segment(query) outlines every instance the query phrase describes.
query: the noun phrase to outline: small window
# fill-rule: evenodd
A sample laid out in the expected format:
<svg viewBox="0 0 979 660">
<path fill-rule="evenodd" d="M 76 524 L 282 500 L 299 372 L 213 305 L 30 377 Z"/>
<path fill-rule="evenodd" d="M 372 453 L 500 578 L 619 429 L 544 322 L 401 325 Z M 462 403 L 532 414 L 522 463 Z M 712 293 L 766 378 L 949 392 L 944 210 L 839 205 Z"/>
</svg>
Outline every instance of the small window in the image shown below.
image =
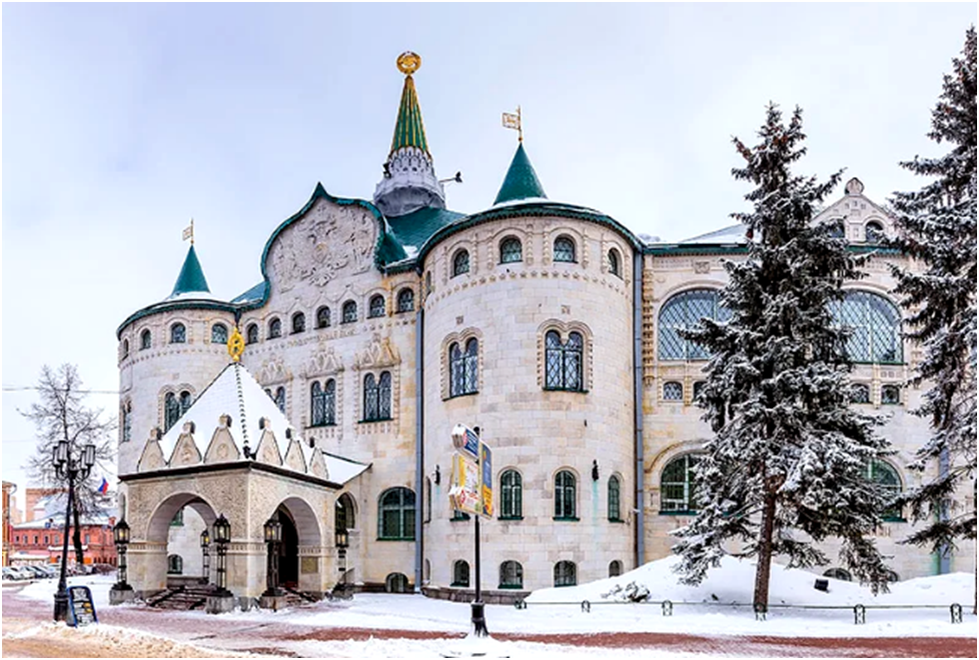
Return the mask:
<svg viewBox="0 0 979 660">
<path fill-rule="evenodd" d="M 170 344 L 186 343 L 186 327 L 181 323 L 174 323 L 170 329 Z"/>
<path fill-rule="evenodd" d="M 851 574 L 846 569 L 840 568 L 832 568 L 827 570 L 823 574 L 824 576 L 838 580 L 850 582 L 852 578 Z"/>
<path fill-rule="evenodd" d="M 617 560 L 613 560 L 609 565 L 608 572 L 609 577 L 617 577 L 622 575 L 623 569 L 623 565 L 621 561 Z"/>
<path fill-rule="evenodd" d="M 414 310 L 414 293 L 412 289 L 408 288 L 404 288 L 397 294 L 397 310 L 399 313 L 410 312 Z"/>
<path fill-rule="evenodd" d="M 554 571 L 554 587 L 574 586 L 577 584 L 576 573 L 576 565 L 570 561 L 560 561 L 555 564 Z"/>
<path fill-rule="evenodd" d="M 348 531 L 356 528 L 356 523 L 354 505 L 353 499 L 349 493 L 344 493 L 337 501 L 335 507 L 335 529 L 338 530 Z"/>
<path fill-rule="evenodd" d="M 385 300 L 383 296 L 379 295 L 373 295 L 369 302 L 369 317 L 374 318 L 385 317 Z"/>
<path fill-rule="evenodd" d="M 330 309 L 326 306 L 320 306 L 316 312 L 316 327 L 319 329 L 330 327 L 331 323 L 331 314 Z"/>
<path fill-rule="evenodd" d="M 901 403 L 900 396 L 900 387 L 896 385 L 883 385 L 881 389 L 881 403 L 884 405 L 898 405 Z"/>
<path fill-rule="evenodd" d="M 425 294 L 426 296 L 431 294 L 433 290 L 433 284 L 432 275 L 431 271 L 427 271 L 425 275 Z"/>
<path fill-rule="evenodd" d="M 706 385 L 706 381 L 695 381 L 693 384 L 693 397 L 694 401 L 699 400 Z"/>
<path fill-rule="evenodd" d="M 409 582 L 406 575 L 399 573 L 392 573 L 387 576 L 385 582 L 385 590 L 389 593 L 407 593 L 409 590 Z"/>
<path fill-rule="evenodd" d="M 612 522 L 621 522 L 621 483 L 618 477 L 614 475 L 609 478 L 608 485 L 608 520 Z"/>
<path fill-rule="evenodd" d="M 500 245 L 500 264 L 522 262 L 522 243 L 518 238 L 510 236 L 504 239 Z"/>
<path fill-rule="evenodd" d="M 223 345 L 228 343 L 228 330 L 227 326 L 221 323 L 216 323 L 212 326 L 211 333 L 211 342 L 215 344 L 221 344 Z"/>
<path fill-rule="evenodd" d="M 384 371 L 377 377 L 371 373 L 366 374 L 363 381 L 364 388 L 363 393 L 363 421 L 367 422 L 391 420 L 391 401 L 392 381 L 390 372 Z"/>
<path fill-rule="evenodd" d="M 834 218 L 826 223 L 830 226 L 829 235 L 833 238 L 841 239 L 845 238 L 844 222 L 842 218 Z"/>
<path fill-rule="evenodd" d="M 342 305 L 342 323 L 346 324 L 356 322 L 358 318 L 357 305 L 355 301 L 349 300 Z"/>
<path fill-rule="evenodd" d="M 867 404 L 871 403 L 870 390 L 869 386 L 866 384 L 860 383 L 852 384 L 850 399 L 852 403 L 859 404 Z"/>
<path fill-rule="evenodd" d="M 888 462 L 877 459 L 871 459 L 867 465 L 867 478 L 881 490 L 888 501 L 892 501 L 899 496 L 902 491 L 902 483 L 898 471 Z M 903 521 L 902 509 L 897 506 L 891 506 L 885 510 L 882 516 L 885 521 Z"/>
<path fill-rule="evenodd" d="M 522 518 L 522 477 L 518 471 L 510 469 L 503 472 L 500 479 L 501 492 L 500 495 L 500 519 L 518 519 Z"/>
<path fill-rule="evenodd" d="M 182 413 L 180 403 L 176 395 L 172 392 L 168 392 L 164 398 L 164 432 L 167 432 L 179 419 Z"/>
<path fill-rule="evenodd" d="M 470 270 L 470 259 L 468 251 L 464 249 L 459 249 L 454 255 L 452 261 L 452 275 L 453 277 L 468 273 Z"/>
<path fill-rule="evenodd" d="M 608 265 L 610 273 L 618 277 L 622 278 L 622 270 L 621 259 L 618 250 L 613 248 L 608 251 Z"/>
<path fill-rule="evenodd" d="M 667 401 L 683 401 L 683 387 L 682 383 L 675 381 L 666 381 L 663 386 L 663 399 Z"/>
<path fill-rule="evenodd" d="M 121 420 L 120 424 L 121 428 L 121 442 L 129 442 L 132 438 L 132 403 L 127 401 L 121 408 L 121 412 L 120 414 Z"/>
<path fill-rule="evenodd" d="M 152 335 L 150 329 L 146 329 L 141 332 L 140 337 L 140 350 L 145 350 L 151 348 L 152 344 Z"/>
<path fill-rule="evenodd" d="M 501 563 L 500 568 L 499 588 L 504 589 L 523 589 L 523 571 L 522 566 L 518 561 L 509 560 Z"/>
<path fill-rule="evenodd" d="M 187 411 L 191 407 L 193 400 L 192 394 L 188 391 L 181 391 L 179 398 L 180 409 L 181 415 Z"/>
<path fill-rule="evenodd" d="M 183 571 L 183 561 L 181 555 L 168 555 L 168 574 L 173 575 L 181 575 Z"/>
<path fill-rule="evenodd" d="M 569 333 L 567 342 L 562 343 L 558 332 L 550 329 L 545 336 L 545 389 L 584 392 L 583 371 L 583 339 L 581 334 L 577 332 Z"/>
<path fill-rule="evenodd" d="M 311 404 L 311 426 L 322 426 L 335 425 L 336 421 L 336 385 L 334 379 L 329 379 L 324 386 L 315 380 L 312 384 L 310 392 Z"/>
<path fill-rule="evenodd" d="M 559 236 L 554 242 L 554 248 L 553 250 L 555 262 L 576 262 L 576 249 L 574 240 L 567 236 Z"/>
<path fill-rule="evenodd" d="M 461 560 L 454 561 L 453 570 L 453 579 L 450 586 L 457 587 L 470 587 L 470 568 L 468 562 Z"/>
<path fill-rule="evenodd" d="M 130 349 L 129 340 L 125 338 L 122 343 L 122 357 L 126 359 L 129 355 Z"/>
<path fill-rule="evenodd" d="M 304 332 L 306 328 L 305 317 L 304 313 L 300 312 L 296 312 L 292 317 L 291 321 L 292 327 L 292 333 L 296 334 Z"/>
<path fill-rule="evenodd" d="M 561 520 L 576 520 L 576 479 L 573 473 L 567 470 L 562 470 L 555 475 L 554 490 L 554 518 Z"/>
<path fill-rule="evenodd" d="M 246 343 L 250 345 L 258 343 L 259 339 L 259 329 L 257 324 L 251 322 L 246 328 Z"/>
<path fill-rule="evenodd" d="M 281 386 L 277 388 L 273 399 L 276 405 L 280 412 L 284 414 L 286 413 L 286 391 L 284 387 Z"/>
<path fill-rule="evenodd" d="M 268 326 L 268 338 L 272 339 L 281 337 L 282 333 L 282 326 L 281 322 L 278 318 L 274 318 L 269 321 Z"/>
<path fill-rule="evenodd" d="M 892 583 L 899 582 L 900 578 L 898 574 L 891 570 L 886 571 L 886 578 L 887 582 Z"/>
<path fill-rule="evenodd" d="M 866 223 L 865 230 L 865 239 L 867 244 L 878 244 L 884 239 L 884 229 L 881 223 L 874 221 Z"/>
</svg>

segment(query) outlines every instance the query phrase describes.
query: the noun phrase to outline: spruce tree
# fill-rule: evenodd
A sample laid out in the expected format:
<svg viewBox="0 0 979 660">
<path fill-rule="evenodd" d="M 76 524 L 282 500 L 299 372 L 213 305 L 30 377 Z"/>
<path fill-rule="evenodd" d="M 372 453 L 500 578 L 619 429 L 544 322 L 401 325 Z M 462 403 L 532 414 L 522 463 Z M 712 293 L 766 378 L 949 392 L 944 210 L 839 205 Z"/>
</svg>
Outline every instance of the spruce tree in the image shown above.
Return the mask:
<svg viewBox="0 0 979 660">
<path fill-rule="evenodd" d="M 841 171 L 824 181 L 793 175 L 790 167 L 804 155 L 801 109 L 796 108 L 787 126 L 778 107 L 770 103 L 758 146 L 750 147 L 735 137 L 734 143 L 746 166 L 732 170 L 733 176 L 756 186 L 746 197 L 754 206 L 750 212 L 732 214 L 747 227 L 747 259 L 724 262 L 731 281 L 721 293 L 721 301 L 730 313 L 729 321 L 704 320 L 685 336 L 709 349 L 708 376 L 698 402 L 714 432 L 696 469 L 699 512 L 689 525 L 675 532 L 680 540 L 673 550 L 683 558 L 677 569 L 685 583 L 697 584 L 726 555 L 758 558 L 753 600 L 756 610 L 767 611 L 770 568 L 773 555 L 784 556 L 793 568 L 828 564 L 828 559 L 816 544 L 831 536 L 841 538 L 840 560 L 862 581 L 886 590 L 887 569 L 871 536 L 888 501 L 885 493 L 867 478 L 867 463 L 887 453 L 887 442 L 874 432 L 878 420 L 857 413 L 849 405 L 851 367 L 844 353 L 846 331 L 835 322 L 834 309 L 843 299 L 842 283 L 861 277 L 860 261 L 826 223 L 813 224 L 818 205 L 839 182 Z"/>
<path fill-rule="evenodd" d="M 901 167 L 933 180 L 918 191 L 895 193 L 891 201 L 900 234 L 889 242 L 914 259 L 911 268 L 892 267 L 902 305 L 909 311 L 905 334 L 924 349 L 911 383 L 926 386 L 922 405 L 913 412 L 930 420 L 931 436 L 917 452 L 914 468 L 923 471 L 930 466 L 938 475 L 926 477 L 922 485 L 905 493 L 913 521 L 930 521 L 917 529 L 905 542 L 931 546 L 937 552 L 948 552 L 962 539 L 976 539 L 976 508 L 955 504 L 956 495 L 967 500 L 968 486 L 975 486 L 977 458 L 976 393 L 977 179 L 976 30 L 968 29 L 961 58 L 953 58 L 953 73 L 944 75 L 943 90 L 932 113 L 932 128 L 927 137 L 951 147 L 943 156 L 903 162 Z"/>
</svg>

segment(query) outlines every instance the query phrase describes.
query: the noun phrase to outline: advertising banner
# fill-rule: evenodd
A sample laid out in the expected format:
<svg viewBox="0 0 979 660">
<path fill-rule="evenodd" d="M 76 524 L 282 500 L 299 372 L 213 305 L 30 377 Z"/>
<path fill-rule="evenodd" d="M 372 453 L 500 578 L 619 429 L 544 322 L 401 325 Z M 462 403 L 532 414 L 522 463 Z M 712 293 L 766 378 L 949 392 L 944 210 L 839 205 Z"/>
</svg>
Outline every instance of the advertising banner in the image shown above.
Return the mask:
<svg viewBox="0 0 979 660">
<path fill-rule="evenodd" d="M 454 509 L 478 515 L 481 511 L 480 493 L 481 495 L 480 470 L 475 461 L 464 455 L 457 453 L 453 458 L 453 464 L 451 484 L 449 492 L 450 503 Z"/>
<path fill-rule="evenodd" d="M 492 518 L 493 514 L 493 482 L 492 459 L 492 452 L 489 446 L 483 443 L 480 443 L 481 494 L 481 508 L 480 513 L 485 517 Z"/>
</svg>

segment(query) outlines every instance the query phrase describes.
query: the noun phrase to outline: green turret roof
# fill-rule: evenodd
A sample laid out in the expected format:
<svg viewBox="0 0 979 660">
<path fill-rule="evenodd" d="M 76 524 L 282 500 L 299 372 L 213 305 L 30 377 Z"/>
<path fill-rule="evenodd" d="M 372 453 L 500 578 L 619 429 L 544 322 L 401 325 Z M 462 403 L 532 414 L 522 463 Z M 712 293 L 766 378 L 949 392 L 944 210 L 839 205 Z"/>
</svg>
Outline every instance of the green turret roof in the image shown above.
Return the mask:
<svg viewBox="0 0 979 660">
<path fill-rule="evenodd" d="M 200 263 L 193 245 L 191 245 L 171 294 L 170 298 L 183 294 L 197 292 L 211 293 L 210 291 Z"/>
<path fill-rule="evenodd" d="M 389 156 L 402 148 L 409 147 L 415 147 L 423 151 L 430 156 L 427 145 L 421 112 L 412 76 L 406 76 L 396 125 Z"/>
<path fill-rule="evenodd" d="M 514 156 L 502 185 L 494 202 L 496 204 L 532 198 L 541 198 L 546 199 L 546 195 L 521 142 Z"/>
</svg>

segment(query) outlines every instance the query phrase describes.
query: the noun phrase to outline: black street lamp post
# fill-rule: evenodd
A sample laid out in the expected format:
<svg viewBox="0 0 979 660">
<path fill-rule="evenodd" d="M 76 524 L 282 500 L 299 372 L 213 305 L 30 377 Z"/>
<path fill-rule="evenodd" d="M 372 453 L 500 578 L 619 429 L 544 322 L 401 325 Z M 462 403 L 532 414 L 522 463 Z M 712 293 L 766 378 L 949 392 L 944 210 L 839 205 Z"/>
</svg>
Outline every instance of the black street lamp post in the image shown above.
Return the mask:
<svg viewBox="0 0 979 660">
<path fill-rule="evenodd" d="M 232 595 L 227 588 L 227 558 L 226 560 L 227 547 L 231 539 L 231 531 L 229 522 L 222 513 L 215 522 L 213 526 L 214 534 L 214 539 L 217 544 L 217 556 L 218 560 L 217 567 L 217 590 L 216 595 L 222 597 L 227 597 Z"/>
<path fill-rule="evenodd" d="M 340 594 L 341 598 L 347 598 L 346 565 L 346 555 L 349 544 L 349 540 L 348 531 L 344 528 L 337 528 L 335 532 L 335 544 L 338 550 L 338 561 L 339 559 L 338 569 L 341 574 L 340 587 Z"/>
<path fill-rule="evenodd" d="M 66 621 L 68 614 L 68 598 L 66 578 L 69 533 L 70 529 L 70 520 L 73 504 L 75 482 L 82 481 L 88 476 L 95 461 L 95 453 L 96 449 L 94 444 L 87 444 L 81 448 L 80 456 L 72 457 L 70 443 L 66 440 L 61 440 L 53 449 L 53 464 L 59 479 L 68 479 L 68 491 L 60 574 L 58 589 L 54 599 L 54 621 Z"/>
<path fill-rule="evenodd" d="M 281 523 L 274 514 L 264 525 L 264 536 L 268 551 L 267 568 L 267 587 L 262 597 L 277 597 L 281 595 L 278 586 L 278 546 L 281 540 L 282 528 Z"/>
<path fill-rule="evenodd" d="M 210 535 L 206 525 L 200 536 L 200 544 L 202 552 L 202 571 L 201 584 L 208 584 L 210 580 L 210 557 L 209 553 Z"/>
<path fill-rule="evenodd" d="M 132 587 L 127 583 L 127 547 L 130 541 L 130 528 L 123 518 L 113 527 L 113 536 L 118 554 L 118 582 L 111 588 L 116 591 L 131 591 Z"/>
</svg>

